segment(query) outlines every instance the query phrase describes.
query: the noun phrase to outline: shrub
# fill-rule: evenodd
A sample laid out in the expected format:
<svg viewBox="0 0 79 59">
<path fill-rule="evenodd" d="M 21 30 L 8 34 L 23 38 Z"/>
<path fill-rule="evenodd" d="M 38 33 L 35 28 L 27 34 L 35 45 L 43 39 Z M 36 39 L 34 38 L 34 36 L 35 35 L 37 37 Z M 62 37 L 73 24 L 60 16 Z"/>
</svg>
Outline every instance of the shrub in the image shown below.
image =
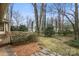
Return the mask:
<svg viewBox="0 0 79 59">
<path fill-rule="evenodd" d="M 27 27 L 24 25 L 20 25 L 19 27 L 19 31 L 28 31 Z"/>
<path fill-rule="evenodd" d="M 21 34 L 13 36 L 12 35 L 11 43 L 13 44 L 17 43 L 15 44 L 20 43 L 24 42 L 23 43 L 37 42 L 38 40 L 37 36 L 33 34 L 25 35 L 23 34 L 19 35 Z"/>
<path fill-rule="evenodd" d="M 62 31 L 58 31 L 59 36 L 61 33 L 62 35 Z"/>
<path fill-rule="evenodd" d="M 71 40 L 67 42 L 64 42 L 71 46 L 78 48 L 79 48 L 79 40 Z"/>
<path fill-rule="evenodd" d="M 63 34 L 64 36 L 68 34 L 72 34 L 73 32 L 69 30 L 65 30 L 64 32 L 63 30 Z"/>
<path fill-rule="evenodd" d="M 28 41 L 27 39 L 27 41 L 32 42 L 37 42 L 38 40 L 37 35 L 33 34 L 31 34 L 27 36 Z"/>
<path fill-rule="evenodd" d="M 24 39 L 25 41 L 26 35 L 22 35 L 18 34 L 19 35 L 12 36 L 12 38 L 10 42 L 12 43 L 16 43 L 23 42 Z"/>
<path fill-rule="evenodd" d="M 11 26 L 11 31 L 17 31 L 17 29 L 18 31 L 17 26 Z"/>
<path fill-rule="evenodd" d="M 54 34 L 55 34 L 55 33 L 52 26 L 49 26 L 45 29 L 44 34 L 45 36 L 50 37 Z"/>
<path fill-rule="evenodd" d="M 17 26 L 11 26 L 11 31 L 28 31 L 28 28 L 24 25 L 20 25 L 20 27 L 19 25 L 17 29 Z"/>
</svg>

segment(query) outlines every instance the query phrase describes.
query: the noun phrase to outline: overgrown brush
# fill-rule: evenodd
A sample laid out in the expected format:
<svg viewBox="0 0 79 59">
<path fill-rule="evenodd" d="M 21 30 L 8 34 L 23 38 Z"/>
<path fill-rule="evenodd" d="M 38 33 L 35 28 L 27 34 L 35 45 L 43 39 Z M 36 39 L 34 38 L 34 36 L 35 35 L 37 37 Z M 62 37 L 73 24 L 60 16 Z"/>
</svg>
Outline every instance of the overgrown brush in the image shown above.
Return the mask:
<svg viewBox="0 0 79 59">
<path fill-rule="evenodd" d="M 19 35 L 12 36 L 11 41 L 9 41 L 13 44 L 22 43 L 23 42 L 24 43 L 37 42 L 38 40 L 37 36 L 34 34 L 26 34 L 28 35 L 22 34 L 17 34 Z"/>
</svg>

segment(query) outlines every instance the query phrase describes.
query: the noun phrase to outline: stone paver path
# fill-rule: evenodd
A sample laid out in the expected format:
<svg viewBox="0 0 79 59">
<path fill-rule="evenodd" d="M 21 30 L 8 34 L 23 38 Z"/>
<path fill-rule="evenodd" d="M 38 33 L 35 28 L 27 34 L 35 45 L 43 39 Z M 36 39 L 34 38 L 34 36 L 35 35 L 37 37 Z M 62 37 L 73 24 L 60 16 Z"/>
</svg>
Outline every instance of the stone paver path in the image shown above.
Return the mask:
<svg viewBox="0 0 79 59">
<path fill-rule="evenodd" d="M 44 48 L 38 52 L 35 53 L 30 56 L 62 56 L 57 53 L 56 52 L 50 53 L 47 48 Z"/>
<path fill-rule="evenodd" d="M 47 48 L 44 48 L 42 49 L 38 52 L 32 54 L 31 56 L 61 56 L 61 55 L 55 52 L 51 53 L 49 51 Z M 5 46 L 0 48 L 0 56 L 16 56 L 12 51 L 11 46 L 9 45 Z"/>
</svg>

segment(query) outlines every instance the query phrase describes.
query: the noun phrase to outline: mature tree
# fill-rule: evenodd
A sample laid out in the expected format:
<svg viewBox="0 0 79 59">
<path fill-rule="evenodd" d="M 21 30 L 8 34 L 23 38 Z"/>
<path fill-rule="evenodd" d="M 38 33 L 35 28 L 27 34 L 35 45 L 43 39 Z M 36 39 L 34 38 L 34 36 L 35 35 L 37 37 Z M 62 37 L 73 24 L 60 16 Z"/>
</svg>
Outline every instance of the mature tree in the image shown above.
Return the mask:
<svg viewBox="0 0 79 59">
<path fill-rule="evenodd" d="M 79 27 L 78 29 L 79 25 L 78 27 L 79 22 L 78 17 L 78 5 L 79 4 L 75 3 L 75 39 L 79 39 Z"/>
<path fill-rule="evenodd" d="M 54 16 L 56 17 L 56 21 L 55 21 L 57 24 L 58 32 L 60 32 L 64 29 L 63 28 L 64 23 L 63 25 L 64 21 L 64 16 L 65 4 L 57 3 L 59 4 L 54 3 L 54 4 L 49 5 L 49 12 L 50 12 L 55 15 L 55 14 L 59 16 Z"/>
<path fill-rule="evenodd" d="M 57 32 L 58 25 L 57 21 L 58 23 L 57 18 L 55 18 L 55 28 L 57 33 L 58 31 Z"/>
<path fill-rule="evenodd" d="M 11 14 L 13 14 L 13 18 L 16 23 L 17 29 L 19 29 L 19 26 L 23 19 L 23 18 L 19 12 L 17 11 L 15 11 Z"/>
<path fill-rule="evenodd" d="M 38 17 L 38 13 L 37 4 L 35 3 L 32 4 L 34 8 L 35 19 L 36 23 L 36 32 L 39 33 L 39 24 Z"/>
<path fill-rule="evenodd" d="M 28 31 L 29 29 L 30 24 L 29 26 L 30 23 L 30 20 L 28 15 L 26 18 L 26 23 Z"/>
<path fill-rule="evenodd" d="M 65 8 L 66 8 L 66 4 L 62 4 L 61 9 L 61 30 L 63 33 L 64 27 L 64 11 L 66 11 Z"/>
<path fill-rule="evenodd" d="M 45 27 L 46 23 L 46 4 L 43 3 L 39 5 L 41 5 L 41 6 L 39 10 L 41 11 L 39 13 L 38 8 L 36 3 L 35 3 L 33 4 L 32 4 L 34 8 L 34 11 L 36 23 L 36 30 L 39 34 L 40 33 L 44 30 L 46 26 Z M 38 12 L 39 14 L 41 16 L 38 16 Z"/>
<path fill-rule="evenodd" d="M 27 16 L 26 19 L 26 23 L 28 31 L 32 31 L 33 33 L 34 21 L 31 17 Z"/>
<path fill-rule="evenodd" d="M 47 4 L 43 3 L 45 4 L 41 4 L 43 5 L 42 8 L 43 6 L 42 18 L 42 31 L 43 29 L 43 32 L 46 27 L 46 8 Z"/>
<path fill-rule="evenodd" d="M 34 21 L 32 21 L 31 24 L 31 29 L 33 33 L 33 31 Z"/>
<path fill-rule="evenodd" d="M 58 15 L 58 32 L 61 32 L 61 5 L 63 4 L 57 3 L 59 4 L 54 4 L 56 10 Z"/>
<path fill-rule="evenodd" d="M 40 32 L 43 32 L 46 26 L 46 5 L 48 4 L 43 3 L 41 4 L 40 13 L 40 19 L 39 17 L 40 21 L 40 26 L 39 29 L 40 27 Z"/>
<path fill-rule="evenodd" d="M 64 14 L 67 19 L 68 19 L 72 26 L 74 31 L 75 39 L 79 39 L 79 26 L 77 25 L 79 25 L 78 21 L 79 23 L 78 16 L 78 4 L 76 2 L 74 6 L 75 8 L 75 12 L 74 10 L 70 10 L 74 12 L 72 13 L 74 14 L 70 13 L 64 11 Z M 73 17 L 75 21 L 74 23 L 69 16 L 69 15 Z"/>
<path fill-rule="evenodd" d="M 42 19 L 43 21 L 42 17 L 43 13 L 43 9 L 44 3 L 42 3 L 40 8 L 40 12 L 39 21 L 39 29 L 41 33 L 42 31 Z"/>
<path fill-rule="evenodd" d="M 51 25 L 53 28 L 54 24 L 54 18 L 52 16 L 50 20 L 51 20 Z"/>
</svg>

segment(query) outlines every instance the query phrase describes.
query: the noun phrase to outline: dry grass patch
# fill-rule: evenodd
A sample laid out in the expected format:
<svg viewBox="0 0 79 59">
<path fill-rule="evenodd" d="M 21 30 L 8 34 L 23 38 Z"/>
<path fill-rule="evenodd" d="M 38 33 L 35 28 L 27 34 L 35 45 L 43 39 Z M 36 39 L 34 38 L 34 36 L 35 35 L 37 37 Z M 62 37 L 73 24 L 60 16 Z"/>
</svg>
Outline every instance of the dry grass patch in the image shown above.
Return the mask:
<svg viewBox="0 0 79 59">
<path fill-rule="evenodd" d="M 62 55 L 79 55 L 79 49 L 69 46 L 62 41 L 54 38 L 44 37 L 38 37 L 40 38 L 39 42 L 45 47 L 48 48 L 51 53 L 54 52 L 56 52 Z"/>
</svg>

